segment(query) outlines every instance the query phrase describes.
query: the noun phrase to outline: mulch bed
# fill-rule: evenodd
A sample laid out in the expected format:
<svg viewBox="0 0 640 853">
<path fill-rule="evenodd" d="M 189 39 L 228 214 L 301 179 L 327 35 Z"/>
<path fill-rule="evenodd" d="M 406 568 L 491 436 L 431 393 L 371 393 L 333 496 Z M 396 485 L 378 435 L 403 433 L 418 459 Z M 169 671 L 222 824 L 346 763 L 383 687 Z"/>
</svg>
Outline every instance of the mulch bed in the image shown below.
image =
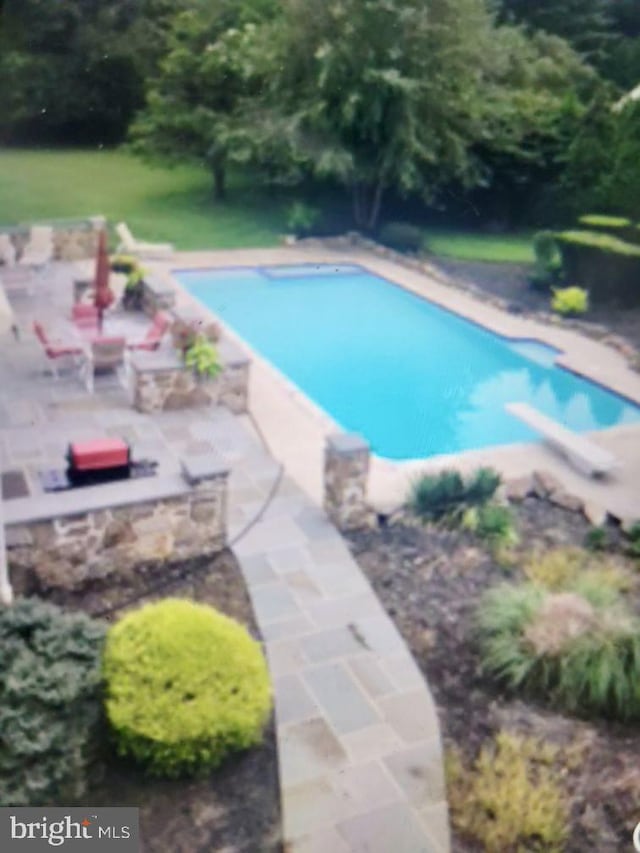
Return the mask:
<svg viewBox="0 0 640 853">
<path fill-rule="evenodd" d="M 139 810 L 143 853 L 258 853 L 281 853 L 282 847 L 275 730 L 271 722 L 262 744 L 227 760 L 221 767 L 203 779 L 170 781 L 151 779 L 136 766 L 115 756 L 108 742 L 92 773 L 93 782 L 82 802 L 98 806 L 136 806 Z M 169 596 L 185 597 L 211 605 L 245 625 L 254 638 L 260 638 L 238 563 L 229 551 L 215 556 L 170 565 L 149 565 L 116 583 L 97 582 L 80 593 L 48 595 L 48 600 L 94 613 L 104 608 L 129 603 L 134 596 L 139 596 L 133 607 L 146 601 Z M 173 582 L 154 593 L 145 596 L 145 591 L 168 578 Z M 124 610 L 107 617 L 113 622 Z"/>
<path fill-rule="evenodd" d="M 484 590 L 502 581 L 523 576 L 517 567 L 507 570 L 496 563 L 480 542 L 470 533 L 418 524 L 407 516 L 377 529 L 354 532 L 347 537 L 354 555 L 410 647 L 433 692 L 438 709 L 445 746 L 458 745 L 469 759 L 475 756 L 484 741 L 502 729 L 547 740 L 561 747 L 578 743 L 584 750 L 583 761 L 563 778 L 571 799 L 571 835 L 566 851 L 610 853 L 630 849 L 632 832 L 640 817 L 640 738 L 637 726 L 578 720 L 511 696 L 480 673 L 480 660 L 472 628 L 473 613 Z M 516 509 L 520 535 L 527 551 L 561 545 L 582 545 L 589 525 L 581 516 L 561 509 L 537 498 L 528 498 Z M 453 850 L 466 852 L 482 849 L 455 836 Z M 636 588 L 635 605 L 640 611 L 640 597 Z"/>
<path fill-rule="evenodd" d="M 516 310 L 533 311 L 549 311 L 549 294 L 539 292 L 530 287 L 529 282 L 531 267 L 527 265 L 458 260 L 438 257 L 432 257 L 431 262 L 443 272 L 505 300 Z M 609 306 L 592 306 L 582 320 L 606 327 L 614 334 L 625 338 L 636 347 L 640 347 L 640 307 L 632 308 L 617 308 Z"/>
</svg>

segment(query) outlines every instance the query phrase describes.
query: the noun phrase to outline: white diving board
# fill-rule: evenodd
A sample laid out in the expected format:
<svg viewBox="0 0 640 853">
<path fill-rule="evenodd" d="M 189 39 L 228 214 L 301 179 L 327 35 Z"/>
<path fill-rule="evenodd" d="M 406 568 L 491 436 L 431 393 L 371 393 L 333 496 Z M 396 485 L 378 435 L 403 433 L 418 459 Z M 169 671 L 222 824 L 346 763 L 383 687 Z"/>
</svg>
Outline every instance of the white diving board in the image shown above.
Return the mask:
<svg viewBox="0 0 640 853">
<path fill-rule="evenodd" d="M 546 441 L 557 449 L 582 472 L 590 476 L 600 476 L 610 473 L 617 465 L 616 459 L 612 453 L 602 448 L 589 439 L 574 432 L 545 415 L 526 403 L 513 402 L 505 405 L 505 410 L 510 414 L 519 419 L 544 437 Z"/>
</svg>

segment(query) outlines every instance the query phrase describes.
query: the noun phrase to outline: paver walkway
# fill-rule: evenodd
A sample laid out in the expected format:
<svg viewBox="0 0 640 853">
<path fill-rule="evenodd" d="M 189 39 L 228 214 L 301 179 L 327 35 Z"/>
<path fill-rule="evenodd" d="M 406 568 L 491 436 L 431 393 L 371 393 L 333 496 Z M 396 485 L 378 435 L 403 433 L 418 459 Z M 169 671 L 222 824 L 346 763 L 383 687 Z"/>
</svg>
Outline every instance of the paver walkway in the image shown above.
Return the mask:
<svg viewBox="0 0 640 853">
<path fill-rule="evenodd" d="M 325 516 L 290 479 L 285 477 L 262 519 L 235 545 L 264 641 L 274 685 L 285 847 L 289 853 L 435 853 L 449 849 L 440 735 L 434 703 L 423 678 L 405 644 L 341 538 Z M 253 450 L 250 466 L 238 458 L 231 477 L 231 521 L 237 529 L 259 508 L 258 491 L 269 491 L 278 469 L 269 455 L 259 459 Z"/>
</svg>

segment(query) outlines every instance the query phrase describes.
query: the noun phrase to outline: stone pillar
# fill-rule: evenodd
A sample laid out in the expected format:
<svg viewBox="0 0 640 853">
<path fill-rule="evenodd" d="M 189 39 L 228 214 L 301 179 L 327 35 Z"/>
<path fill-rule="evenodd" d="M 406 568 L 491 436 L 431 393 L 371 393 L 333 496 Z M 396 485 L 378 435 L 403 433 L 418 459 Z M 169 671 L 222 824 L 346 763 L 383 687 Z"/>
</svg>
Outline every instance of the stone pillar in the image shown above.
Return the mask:
<svg viewBox="0 0 640 853">
<path fill-rule="evenodd" d="M 223 370 L 219 376 L 220 391 L 219 402 L 224 405 L 235 414 L 245 414 L 248 410 L 249 372 L 250 360 L 241 350 L 230 341 L 225 340 L 218 343 L 218 349 Z"/>
<path fill-rule="evenodd" d="M 171 313 L 175 306 L 176 294 L 170 283 L 165 280 L 159 275 L 146 273 L 144 281 L 142 302 L 143 310 L 148 316 L 152 317 L 159 311 L 164 311 Z"/>
<path fill-rule="evenodd" d="M 205 551 L 218 551 L 227 545 L 227 487 L 229 467 L 216 453 L 208 453 L 183 459 L 181 464 L 184 478 L 191 487 L 190 504 L 190 517 L 193 525 L 205 531 L 206 538 Z"/>
<path fill-rule="evenodd" d="M 136 352 L 130 359 L 134 406 L 139 412 L 150 413 L 161 411 L 168 408 L 167 401 L 175 391 L 178 383 L 191 379 L 191 373 L 186 371 L 184 364 L 174 353 L 160 352 Z M 181 408 L 177 405 L 172 408 Z"/>
<path fill-rule="evenodd" d="M 365 440 L 356 434 L 340 433 L 328 437 L 325 449 L 324 470 L 324 509 L 331 520 L 341 531 L 366 526 L 369 520 L 369 512 L 366 502 L 367 483 L 369 467 L 369 447 Z"/>
</svg>

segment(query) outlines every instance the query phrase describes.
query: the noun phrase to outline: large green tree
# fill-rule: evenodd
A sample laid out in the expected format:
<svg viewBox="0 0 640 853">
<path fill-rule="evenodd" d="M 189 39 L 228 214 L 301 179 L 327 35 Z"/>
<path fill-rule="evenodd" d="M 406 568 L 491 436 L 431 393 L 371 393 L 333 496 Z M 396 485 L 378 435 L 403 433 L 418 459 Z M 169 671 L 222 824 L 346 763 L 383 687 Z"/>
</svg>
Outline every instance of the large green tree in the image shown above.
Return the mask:
<svg viewBox="0 0 640 853">
<path fill-rule="evenodd" d="M 223 193 L 226 168 L 232 162 L 252 165 L 268 181 L 296 181 L 308 175 L 337 182 L 351 193 L 354 220 L 359 229 L 375 229 L 387 191 L 432 199 L 440 187 L 453 182 L 465 188 L 492 181 L 499 169 L 531 173 L 532 164 L 548 161 L 567 137 L 567 125 L 579 115 L 589 73 L 579 58 L 562 39 L 540 33 L 529 36 L 523 30 L 509 26 L 497 27 L 483 0 L 299 0 L 223 2 L 219 0 L 181 14 L 172 26 L 168 53 L 149 92 L 147 106 L 133 128 L 133 141 L 141 151 L 174 159 L 193 158 L 209 164 L 219 196 Z"/>
<path fill-rule="evenodd" d="M 355 224 L 366 229 L 375 228 L 386 190 L 432 198 L 440 186 L 453 181 L 467 189 L 491 178 L 499 162 L 511 166 L 536 163 L 564 138 L 567 119 L 580 111 L 581 88 L 590 75 L 580 60 L 562 40 L 540 34 L 531 39 L 514 27 L 496 27 L 482 0 L 339 0 L 331 5 L 318 0 L 287 0 L 280 30 L 282 60 L 280 76 L 270 90 L 271 112 L 280 118 L 271 122 L 298 162 L 305 162 L 316 174 L 336 179 L 351 190 Z"/>
<path fill-rule="evenodd" d="M 566 168 L 562 178 L 561 186 L 575 213 L 595 212 L 621 214 L 636 220 L 640 218 L 640 101 L 630 102 L 621 110 L 612 110 L 610 99 L 600 97 L 594 100 L 579 130 L 566 152 Z"/>
<path fill-rule="evenodd" d="M 266 58 L 269 54 L 269 41 L 261 28 L 276 15 L 277 3 L 273 0 L 219 0 L 209 3 L 201 3 L 174 18 L 167 42 L 167 52 L 160 65 L 160 71 L 149 87 L 146 106 L 130 131 L 135 150 L 144 156 L 159 157 L 169 161 L 192 159 L 206 164 L 212 172 L 216 198 L 225 196 L 227 168 L 230 160 L 244 161 L 248 159 L 243 133 L 251 124 L 251 110 L 257 110 L 269 71 Z"/>
</svg>

